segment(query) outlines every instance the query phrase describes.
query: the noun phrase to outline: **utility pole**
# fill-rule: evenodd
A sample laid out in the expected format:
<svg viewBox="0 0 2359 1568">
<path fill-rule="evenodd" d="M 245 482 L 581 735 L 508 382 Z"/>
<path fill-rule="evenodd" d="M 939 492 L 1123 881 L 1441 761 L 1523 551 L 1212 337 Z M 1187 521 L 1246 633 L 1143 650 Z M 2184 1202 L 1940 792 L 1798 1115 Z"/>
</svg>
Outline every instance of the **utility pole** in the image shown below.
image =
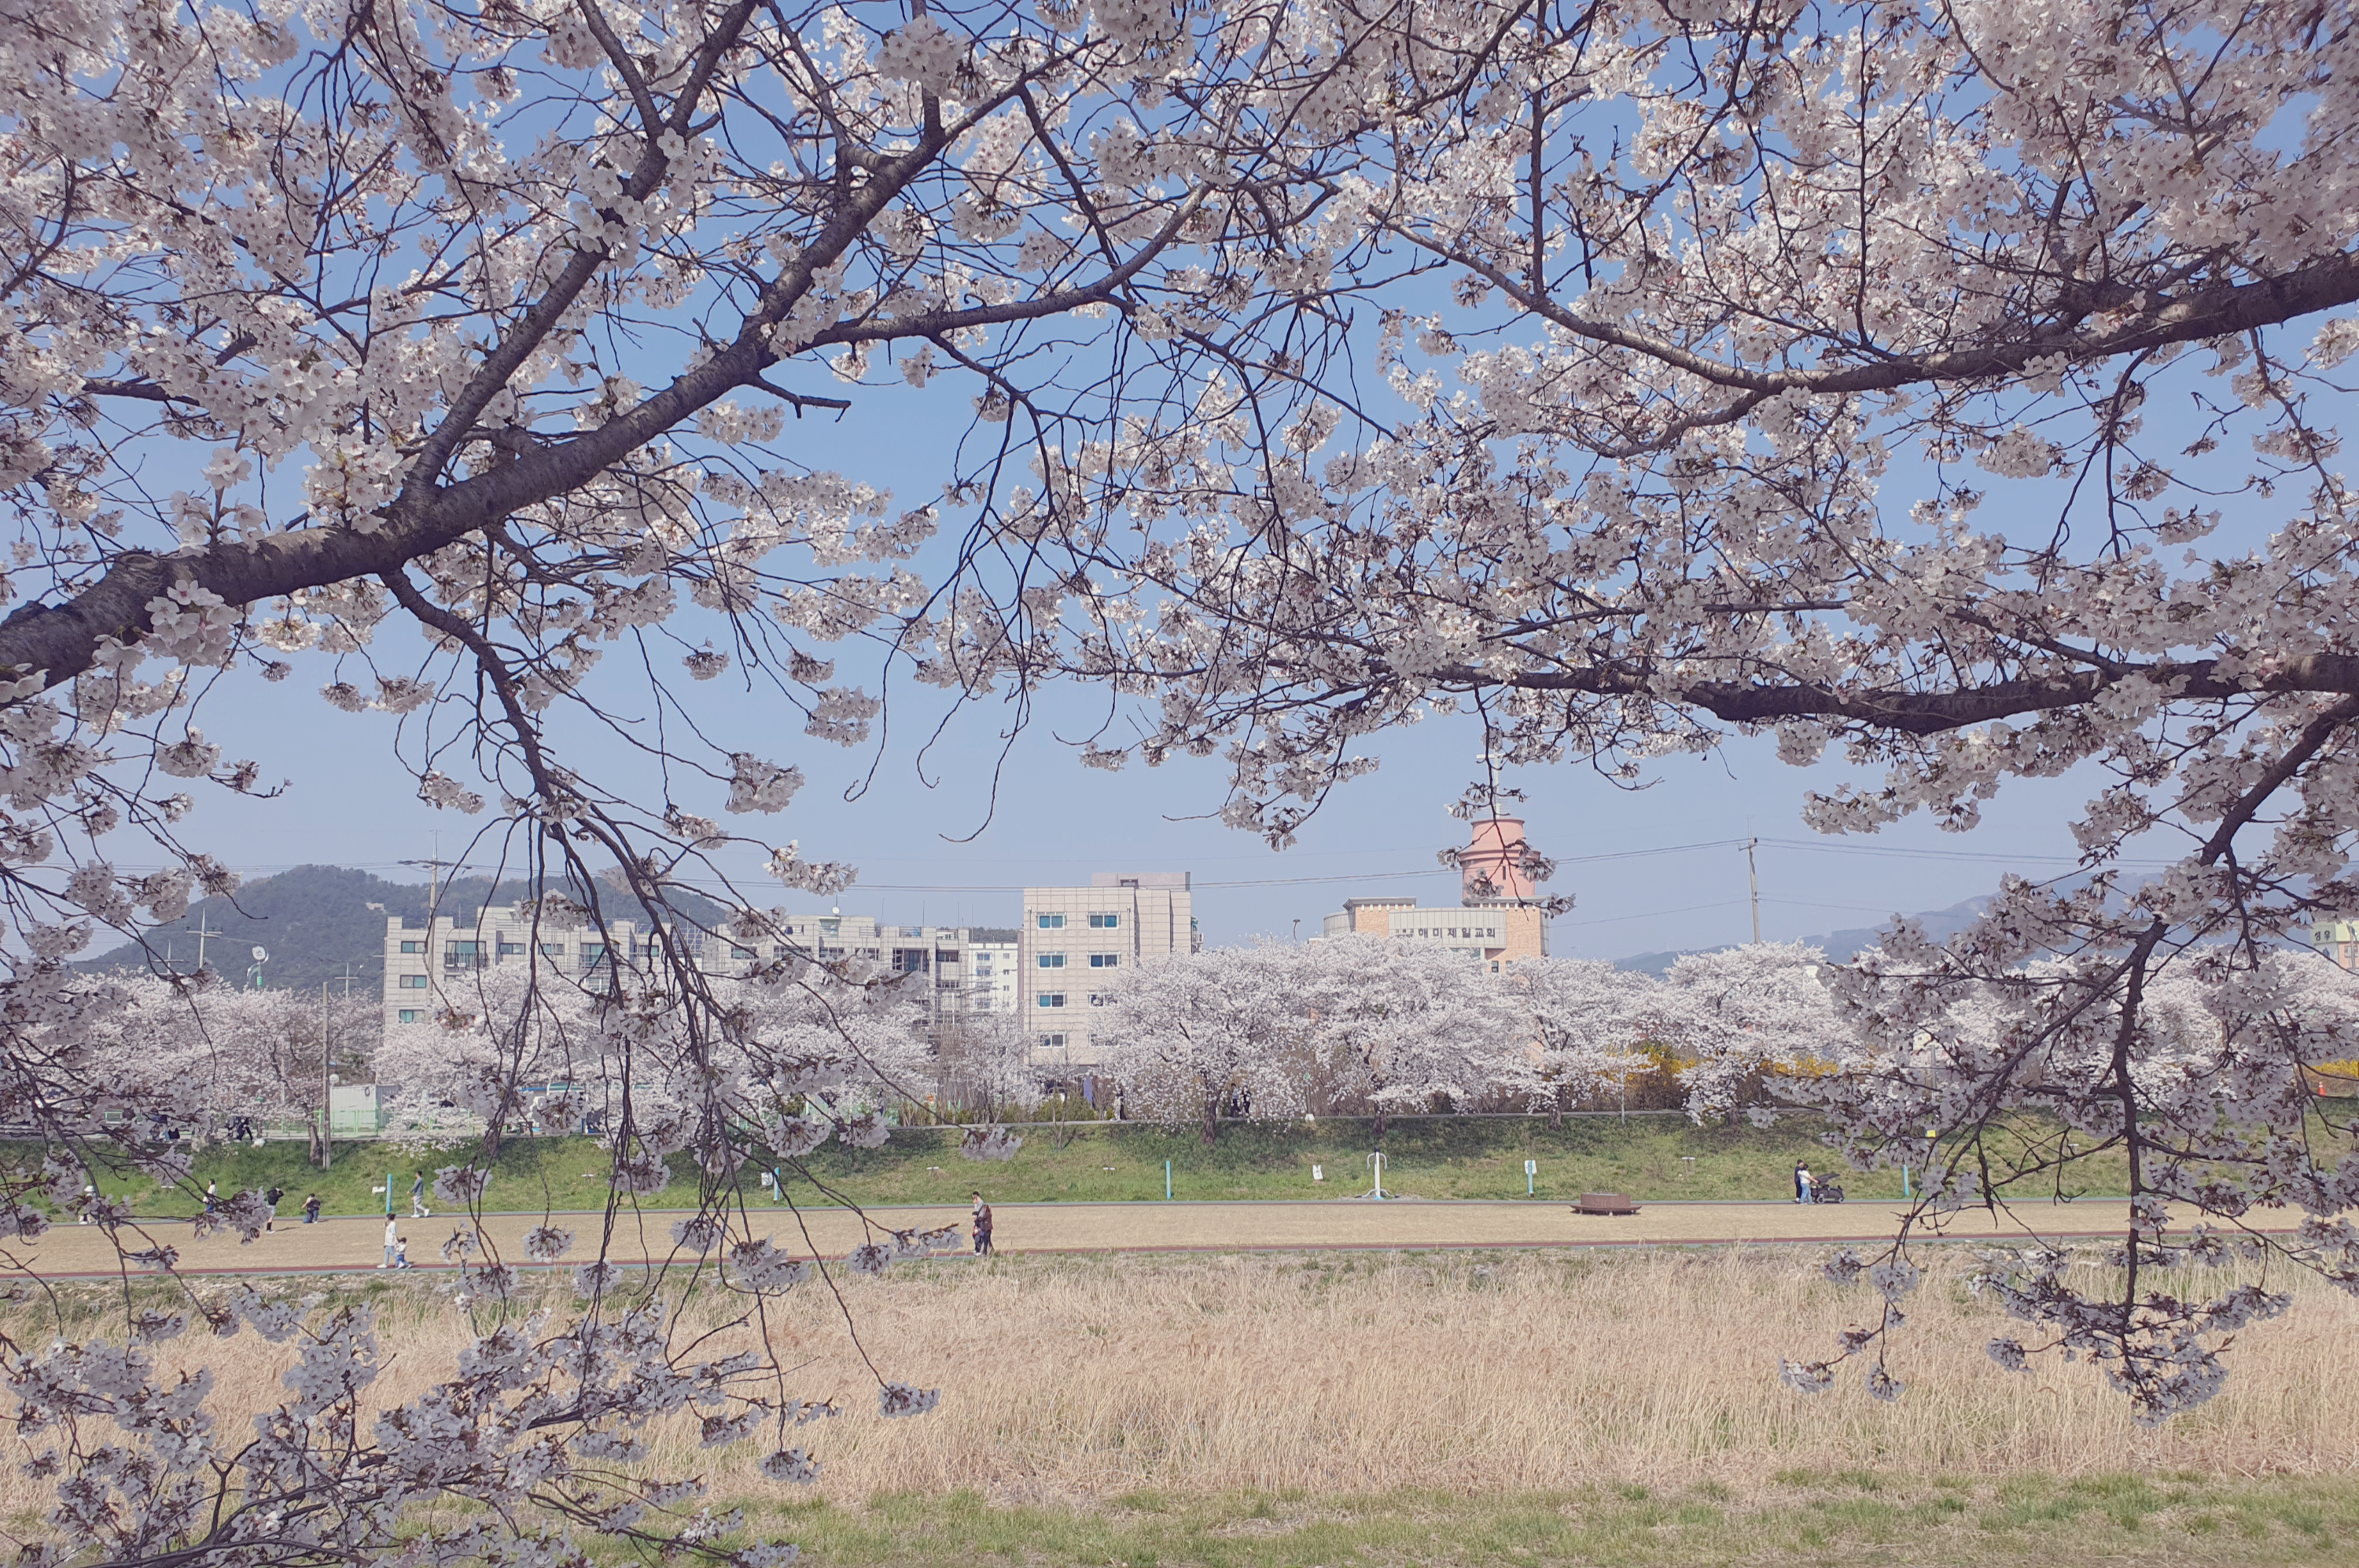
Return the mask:
<svg viewBox="0 0 2359 1568">
<path fill-rule="evenodd" d="M 200 971 L 203 970 L 205 960 L 205 942 L 210 936 L 226 934 L 217 930 L 209 930 L 209 911 L 201 909 L 200 926 L 194 933 L 199 939 L 199 950 L 197 966 Z"/>
<path fill-rule="evenodd" d="M 330 1069 L 331 1055 L 329 994 L 331 980 L 323 980 L 321 988 L 322 1109 L 321 1170 L 331 1170 L 332 1156 L 332 1075 Z"/>
<path fill-rule="evenodd" d="M 432 855 L 425 860 L 402 860 L 399 865 L 428 868 L 429 873 L 429 896 L 428 914 L 428 942 L 429 953 L 439 913 L 440 874 L 442 869 L 460 871 L 473 868 L 463 864 L 440 861 L 439 855 L 439 832 L 432 836 Z"/>
<path fill-rule="evenodd" d="M 440 886 L 440 872 L 444 869 L 459 871 L 473 868 L 463 863 L 441 861 L 439 855 L 439 832 L 432 836 L 432 853 L 429 858 L 404 860 L 397 863 L 403 866 L 427 868 L 429 872 L 429 928 L 439 907 Z"/>
<path fill-rule="evenodd" d="M 1757 871 L 1755 855 L 1757 839 L 1748 837 L 1744 845 L 1747 860 L 1752 919 L 1752 942 L 1756 945 L 1761 942 Z"/>
</svg>

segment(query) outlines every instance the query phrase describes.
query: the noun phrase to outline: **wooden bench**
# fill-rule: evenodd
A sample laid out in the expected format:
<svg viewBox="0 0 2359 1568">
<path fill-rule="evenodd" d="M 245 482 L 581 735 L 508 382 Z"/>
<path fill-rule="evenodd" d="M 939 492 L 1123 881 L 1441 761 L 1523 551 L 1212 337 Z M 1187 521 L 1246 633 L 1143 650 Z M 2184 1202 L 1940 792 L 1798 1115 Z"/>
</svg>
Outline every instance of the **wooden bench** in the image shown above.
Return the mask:
<svg viewBox="0 0 2359 1568">
<path fill-rule="evenodd" d="M 1614 1192 L 1591 1192 L 1582 1194 L 1573 1206 L 1573 1212 L 1585 1215 L 1634 1215 L 1639 1213 L 1639 1205 L 1624 1194 Z"/>
</svg>

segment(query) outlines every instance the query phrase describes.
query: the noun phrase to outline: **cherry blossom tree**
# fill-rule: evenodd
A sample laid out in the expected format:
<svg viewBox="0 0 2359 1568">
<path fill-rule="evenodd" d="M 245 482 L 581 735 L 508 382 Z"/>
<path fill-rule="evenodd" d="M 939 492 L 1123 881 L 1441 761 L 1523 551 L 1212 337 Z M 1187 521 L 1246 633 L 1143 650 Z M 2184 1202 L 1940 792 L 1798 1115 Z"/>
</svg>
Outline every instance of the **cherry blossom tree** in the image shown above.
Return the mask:
<svg viewBox="0 0 2359 1568">
<path fill-rule="evenodd" d="M 663 1109 L 611 1124 L 617 1202 L 690 1150 L 705 1185 L 682 1247 L 736 1258 L 727 1215 L 747 1127 L 795 1143 L 839 1127 L 734 1098 L 835 1073 L 818 1057 L 737 1073 L 749 1035 L 698 966 L 679 887 L 719 878 L 742 931 L 780 924 L 730 874 L 748 850 L 788 887 L 841 887 L 850 869 L 722 822 L 784 811 L 803 774 L 705 723 L 695 682 L 732 679 L 802 714 L 810 740 L 870 741 L 882 707 L 833 644 L 954 704 L 1084 679 L 1122 696 L 1084 763 L 1224 756 L 1228 821 L 1283 844 L 1389 726 L 1471 711 L 1506 768 L 1583 762 L 1634 779 L 1648 758 L 1751 734 L 1886 773 L 1813 801 L 1817 826 L 1864 832 L 1919 810 L 1962 831 L 2009 777 L 2081 770 L 2099 783 L 2076 829 L 2095 880 L 2067 890 L 2008 883 L 1975 927 L 1939 948 L 1901 931 L 1844 995 L 1878 1047 L 1911 1053 L 1932 1021 L 2043 959 L 2066 964 L 2020 1049 L 1942 1058 L 1936 1108 L 2062 1107 L 2027 1065 L 2114 1017 L 2114 1049 L 2075 1092 L 2135 1127 L 2212 1115 L 2218 1078 L 2141 1072 L 2147 1000 L 2177 968 L 2235 1017 L 2286 933 L 2349 902 L 2359 669 L 2350 501 L 2331 418 L 2359 338 L 2349 21 L 2341 5 L 1968 0 L 1936 7 L 1431 0 L 1384 9 L 1141 5 L 328 4 L 0 0 L 0 483 L 16 521 L 0 633 L 0 893 L 10 920 L 0 1113 L 49 1139 L 54 1169 L 0 1195 L 26 1235 L 106 1148 L 169 1175 L 171 1153 L 117 1146 L 124 1116 L 168 1091 L 134 1074 L 71 1075 L 125 994 L 63 967 L 103 927 L 131 931 L 236 886 L 190 816 L 201 791 L 268 792 L 199 722 L 224 683 L 316 680 L 332 708 L 389 715 L 423 800 L 484 821 L 554 920 L 613 925 L 612 870 L 653 950 L 613 959 L 600 1049 Z M 147 1421 L 145 1363 L 62 1349 L 22 1357 L 23 1410 L 56 1426 L 57 1535 L 119 1563 L 359 1561 L 400 1536 L 405 1497 L 536 1498 L 444 1553 L 493 1555 L 571 1528 L 776 1563 L 653 1484 L 630 1505 L 581 1465 L 629 1449 L 631 1418 L 699 1388 L 718 1442 L 768 1422 L 782 1476 L 804 1473 L 777 1386 L 669 1367 L 652 1296 L 609 1312 L 602 1262 L 582 1322 L 498 1325 L 454 1379 L 364 1439 L 350 1415 L 372 1362 L 365 1318 L 233 1320 L 306 1340 L 305 1388 L 234 1465 L 216 1467 L 186 1398 L 136 1440 L 159 1480 L 136 1497 L 105 1467 L 114 1413 Z M 1321 1005 L 1327 1048 L 1384 1106 L 1472 1085 L 1479 1036 L 1407 947 Z M 2306 1260 L 2344 1279 L 2314 1098 L 2276 1097 L 2253 1131 L 2266 1156 L 2190 1188 L 2132 1130 L 2133 1251 L 2158 1246 L 2165 1198 L 2225 1223 L 2279 1191 L 2325 1230 Z M 885 384 L 955 400 L 966 430 L 902 498 L 818 466 L 817 423 Z M 2053 1284 L 2056 1320 L 2138 1357 L 2180 1356 L 2186 1311 Z M 564 739 L 594 728 L 662 754 L 658 783 L 592 775 Z M 2311 1030 L 2246 1032 L 2253 1079 L 2297 1083 Z M 501 1443 L 458 1451 L 440 1411 L 501 1410 Z M 2114 865 L 2128 844 L 2182 845 L 2174 867 L 2136 882 Z M 734 1264 L 733 1289 L 784 1288 L 794 1269 L 766 1256 Z M 2199 1376 L 2154 1397 L 2170 1410 L 2215 1386 Z M 929 1403 L 887 1382 L 885 1414 Z"/>
<path fill-rule="evenodd" d="M 1745 1098 L 1759 1099 L 1760 1078 L 1768 1071 L 1832 1065 L 1855 1046 L 1855 1037 L 1838 1013 L 1822 978 L 1824 953 L 1807 944 L 1762 942 L 1680 956 L 1641 1003 L 1644 1033 L 1690 1063 L 1680 1073 L 1690 1116 L 1698 1120 L 1728 1116 Z"/>
<path fill-rule="evenodd" d="M 1428 8 L 1335 51 L 1333 114 L 1357 125 L 1360 187 L 1321 213 L 1317 288 L 1383 307 L 1373 359 L 1408 415 L 1352 387 L 1275 406 L 1266 385 L 1211 377 L 1192 419 L 1140 430 L 1136 466 L 1075 464 L 1065 536 L 1098 591 L 1065 618 L 1081 648 L 1065 667 L 1155 693 L 1155 723 L 1091 760 L 1224 755 L 1234 771 L 1226 818 L 1283 844 L 1332 789 L 1376 766 L 1372 735 L 1447 711 L 1473 714 L 1500 768 L 1585 764 L 1635 783 L 1651 757 L 1763 735 L 1797 765 L 1828 756 L 1884 775 L 1814 795 L 1806 815 L 1821 830 L 1867 833 L 1916 812 L 1963 833 L 2012 777 L 2075 774 L 2090 790 L 2074 829 L 2092 881 L 2005 885 L 1975 925 L 1942 945 L 1896 941 L 1876 977 L 1878 1043 L 2044 957 L 2074 966 L 2043 1028 L 2118 1017 L 2118 1047 L 2085 1089 L 2131 1125 L 2202 1121 L 2216 1084 L 2136 1071 L 2146 1000 L 2172 968 L 2230 988 L 2313 919 L 2359 907 L 2347 860 L 2359 814 L 2352 774 L 2359 702 L 2353 496 L 2336 463 L 2359 298 L 2351 31 L 2341 7 L 1978 0 L 1945 5 L 1607 6 L 1502 13 L 1481 50 L 1416 47 L 1455 35 Z M 2267 1159 L 2177 1196 L 2181 1216 L 2234 1225 L 2285 1169 L 2310 1221 L 2332 1226 L 2345 1198 L 2327 1150 L 2352 1130 L 2346 1110 L 2288 1093 L 2264 1136 Z M 2130 1360 L 2182 1354 L 2175 1327 L 2201 1316 L 2147 1274 L 2056 1283 L 2057 1312 Z M 2023 1076 L 2038 1051 L 1958 1059 L 1941 1105 L 2060 1111 L 2054 1085 Z M 1185 443 L 1198 485 L 1175 495 L 1159 435 Z M 2124 1248 L 2157 1247 L 2162 1208 L 2146 1208 Z M 2283 1035 L 2271 1070 L 2289 1086 L 2306 1063 Z M 2125 874 L 2130 847 L 2176 861 L 2158 876 Z M 2176 1410 L 2216 1385 L 2198 1377 L 2155 1398 Z M 2132 1192 L 2148 1193 L 2147 1148 L 2129 1139 Z"/>
<path fill-rule="evenodd" d="M 2210 1398 L 2228 1375 L 2221 1352 L 2237 1331 L 2287 1311 L 2290 1296 L 2249 1279 L 2207 1300 L 2182 1297 L 2178 1270 L 2190 1264 L 2292 1263 L 2349 1288 L 2359 1284 L 2359 1234 L 2341 1214 L 2359 1203 L 2359 1155 L 2327 1149 L 2289 1157 L 2286 1133 L 2314 1119 L 2316 1092 L 2302 1070 L 2347 1057 L 2359 1043 L 2359 978 L 2315 954 L 2198 947 L 2125 992 L 2106 984 L 2107 955 L 2046 958 L 1979 977 L 1904 924 L 1886 946 L 1834 973 L 1836 997 L 1859 1031 L 1838 1073 L 1804 1083 L 1803 1092 L 1828 1106 L 1850 1160 L 1862 1167 L 1927 1157 L 1924 1192 L 1897 1240 L 1871 1262 L 1848 1252 L 1832 1267 L 1839 1279 L 1868 1278 L 1885 1300 L 1877 1323 L 1847 1334 L 1836 1356 L 1788 1364 L 1787 1379 L 1804 1388 L 1823 1388 L 1841 1360 L 1866 1356 L 1871 1389 L 1897 1394 L 1883 1334 L 1919 1277 L 1906 1244 L 1961 1207 L 2056 1190 L 2076 1163 L 2098 1153 L 2124 1157 L 2132 1179 L 2130 1235 L 2108 1257 L 2127 1280 L 2114 1300 L 2092 1301 L 2071 1278 L 2070 1249 L 2032 1246 L 1993 1264 L 1981 1282 L 2026 1329 L 1991 1343 L 1994 1359 L 2018 1371 L 2038 1350 L 2064 1349 L 2098 1366 L 2148 1424 Z M 2289 1233 L 2264 1221 L 2262 1212 L 2291 1208 L 2303 1216 Z M 1928 985 L 1925 971 L 1951 966 L 1956 985 Z M 1941 1134 L 1931 1151 L 1920 1140 L 1927 1127 Z"/>
<path fill-rule="evenodd" d="M 936 1079 L 941 1096 L 953 1105 L 1005 1107 L 1027 1114 L 1037 1109 L 1047 1098 L 1044 1073 L 1033 1063 L 1034 1036 L 1014 1011 L 966 1011 L 956 1016 L 938 1046 Z"/>
<path fill-rule="evenodd" d="M 233 985 L 210 972 L 198 976 L 114 975 L 92 992 L 108 1006 L 76 1057 L 79 1072 L 140 1105 L 130 1132 L 161 1129 L 215 1137 L 242 1116 L 259 1124 L 294 1122 L 308 1128 L 311 1158 L 318 1160 L 326 1129 L 325 1097 L 331 1075 L 365 1064 L 375 1046 L 376 1007 L 372 999 Z"/>
<path fill-rule="evenodd" d="M 1093 1039 L 1103 1046 L 1103 1069 L 1122 1085 L 1126 1106 L 1172 1125 L 1196 1124 L 1204 1147 L 1215 1146 L 1221 1116 L 1289 1116 L 1300 1114 L 1312 1065 L 1307 1045 L 1314 1027 L 1305 1014 L 1303 981 L 1311 948 L 1266 945 L 1159 956 L 1120 970 L 1105 995 L 1105 1016 L 1093 1023 Z"/>
<path fill-rule="evenodd" d="M 1516 1004 L 1481 960 L 1432 943 L 1353 934 L 1297 947 L 1299 1004 L 1310 1021 L 1310 1051 L 1332 1090 L 1364 1099 L 1375 1112 L 1374 1136 L 1381 1141 L 1388 1116 L 1426 1111 L 1439 1100 L 1462 1108 L 1495 1089 L 1527 1087 L 1535 1044 Z"/>
<path fill-rule="evenodd" d="M 1654 1066 L 1643 1050 L 1661 1012 L 1655 999 L 1660 985 L 1649 975 L 1601 962 L 1543 957 L 1516 961 L 1502 975 L 1501 989 L 1532 1030 L 1536 1050 L 1529 1063 L 1528 1100 L 1549 1109 L 1552 1127 L 1560 1126 L 1565 1101 L 1585 1099 Z"/>
</svg>

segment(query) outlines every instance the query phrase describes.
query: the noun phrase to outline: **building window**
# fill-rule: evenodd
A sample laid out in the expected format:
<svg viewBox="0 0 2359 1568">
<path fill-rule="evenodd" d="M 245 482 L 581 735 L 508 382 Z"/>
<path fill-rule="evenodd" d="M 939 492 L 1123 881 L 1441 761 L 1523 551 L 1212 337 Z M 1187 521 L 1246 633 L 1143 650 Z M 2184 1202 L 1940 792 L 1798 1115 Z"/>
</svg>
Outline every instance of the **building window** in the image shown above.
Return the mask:
<svg viewBox="0 0 2359 1568">
<path fill-rule="evenodd" d="M 424 1015 L 421 1009 L 400 1009 L 397 1014 L 397 1022 L 404 1024 L 411 1024 L 422 1021 Z"/>
<path fill-rule="evenodd" d="M 1063 1032 L 1045 1033 L 1038 1036 L 1038 1043 L 1041 1050 L 1060 1051 L 1066 1047 L 1067 1037 Z"/>
<path fill-rule="evenodd" d="M 427 951 L 426 942 L 416 941 L 404 941 L 399 943 L 399 952 L 404 954 L 419 953 Z"/>
<path fill-rule="evenodd" d="M 1090 994 L 1089 998 L 1089 1005 L 1093 1007 L 1102 1007 L 1105 1005 L 1105 998 L 1101 994 Z"/>
<path fill-rule="evenodd" d="M 1065 924 L 1065 917 L 1061 914 L 1042 914 L 1038 917 L 1038 930 L 1061 930 Z"/>
<path fill-rule="evenodd" d="M 444 964 L 445 969 L 481 969 L 485 964 L 484 943 L 475 941 L 452 941 L 445 942 Z"/>
<path fill-rule="evenodd" d="M 580 964 L 582 970 L 587 971 L 597 968 L 605 962 L 607 949 L 605 943 L 586 942 L 582 945 L 580 952 Z"/>
<path fill-rule="evenodd" d="M 733 944 L 730 951 L 731 957 L 735 960 L 752 960 L 757 956 L 756 949 Z"/>
<path fill-rule="evenodd" d="M 1119 925 L 1120 917 L 1118 913 L 1093 913 L 1089 916 L 1089 926 L 1093 929 L 1116 929 Z"/>
<path fill-rule="evenodd" d="M 501 939 L 496 942 L 495 954 L 498 959 L 503 962 L 508 958 L 522 955 L 527 949 L 524 943 Z"/>
<path fill-rule="evenodd" d="M 1065 964 L 1066 955 L 1062 953 L 1044 953 L 1037 955 L 1036 961 L 1038 967 L 1045 969 L 1061 969 Z"/>
<path fill-rule="evenodd" d="M 562 960 L 565 951 L 563 942 L 545 942 L 539 945 L 541 955 L 548 958 Z"/>
<path fill-rule="evenodd" d="M 1092 953 L 1090 957 L 1090 967 L 1102 969 L 1117 967 L 1119 964 L 1119 953 Z"/>
<path fill-rule="evenodd" d="M 429 977 L 424 975 L 403 975 L 398 977 L 398 987 L 402 989 L 426 989 L 429 985 Z"/>
<path fill-rule="evenodd" d="M 1037 995 L 1037 1006 L 1046 1008 L 1060 1008 L 1065 1006 L 1066 1000 L 1064 994 L 1059 993 L 1041 993 Z"/>
</svg>

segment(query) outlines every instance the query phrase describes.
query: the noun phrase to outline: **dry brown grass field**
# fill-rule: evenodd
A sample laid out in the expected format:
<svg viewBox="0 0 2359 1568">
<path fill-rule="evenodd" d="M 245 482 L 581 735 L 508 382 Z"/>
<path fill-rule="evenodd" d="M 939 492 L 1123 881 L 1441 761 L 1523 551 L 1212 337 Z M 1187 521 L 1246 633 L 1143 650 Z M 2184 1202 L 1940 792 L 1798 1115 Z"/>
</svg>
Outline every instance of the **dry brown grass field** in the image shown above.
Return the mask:
<svg viewBox="0 0 2359 1568">
<path fill-rule="evenodd" d="M 1905 1398 L 1877 1404 L 1853 1377 L 1815 1399 L 1783 1389 L 1774 1375 L 1779 1354 L 1818 1354 L 1872 1299 L 1823 1282 L 1814 1250 L 1725 1248 L 1620 1254 L 1397 1254 L 1019 1259 L 919 1265 L 844 1288 L 862 1341 L 886 1376 L 945 1390 L 940 1410 L 923 1420 L 885 1422 L 834 1301 L 811 1290 L 777 1315 L 773 1335 L 804 1397 L 832 1396 L 849 1413 L 808 1432 L 827 1467 L 816 1487 L 790 1493 L 755 1474 L 756 1448 L 716 1457 L 680 1439 L 662 1458 L 676 1473 L 706 1474 L 720 1495 L 789 1514 L 819 1561 L 924 1562 L 1006 1549 L 1019 1561 L 1292 1563 L 1328 1568 L 1336 1561 L 1703 1562 L 2030 1560 L 2063 1545 L 2097 1559 L 2181 1563 L 2359 1560 L 2359 1304 L 2326 1288 L 2302 1287 L 2295 1312 L 2245 1335 L 2222 1396 L 2157 1431 L 2141 1431 L 2092 1367 L 2045 1361 L 2029 1376 L 2004 1373 L 1982 1351 L 2003 1320 L 1963 1287 L 1964 1249 L 1941 1257 L 1894 1350 Z M 461 1316 L 423 1280 L 364 1279 L 352 1288 L 381 1303 L 386 1399 L 408 1396 L 459 1346 Z M 287 1352 L 247 1336 L 168 1345 L 168 1364 L 210 1363 L 227 1429 L 274 1397 Z M 104 1332 L 102 1298 L 79 1294 L 75 1334 Z M 12 1477 L 0 1508 L 26 1521 L 38 1498 Z"/>
</svg>

